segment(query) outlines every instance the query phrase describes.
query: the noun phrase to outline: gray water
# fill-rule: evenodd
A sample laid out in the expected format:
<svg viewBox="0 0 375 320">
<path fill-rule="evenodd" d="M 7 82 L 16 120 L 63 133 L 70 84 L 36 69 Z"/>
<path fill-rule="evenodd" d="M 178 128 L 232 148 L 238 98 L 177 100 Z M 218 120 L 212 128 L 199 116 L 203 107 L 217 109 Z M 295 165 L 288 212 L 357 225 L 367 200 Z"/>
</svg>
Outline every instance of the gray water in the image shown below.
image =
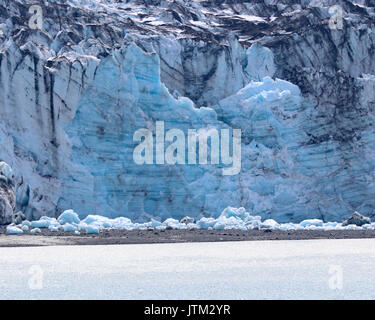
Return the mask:
<svg viewBox="0 0 375 320">
<path fill-rule="evenodd" d="M 0 299 L 7 299 L 366 299 L 375 299 L 375 239 L 350 240 L 267 241 L 241 242 L 162 244 L 130 245 L 0 248 Z"/>
</svg>

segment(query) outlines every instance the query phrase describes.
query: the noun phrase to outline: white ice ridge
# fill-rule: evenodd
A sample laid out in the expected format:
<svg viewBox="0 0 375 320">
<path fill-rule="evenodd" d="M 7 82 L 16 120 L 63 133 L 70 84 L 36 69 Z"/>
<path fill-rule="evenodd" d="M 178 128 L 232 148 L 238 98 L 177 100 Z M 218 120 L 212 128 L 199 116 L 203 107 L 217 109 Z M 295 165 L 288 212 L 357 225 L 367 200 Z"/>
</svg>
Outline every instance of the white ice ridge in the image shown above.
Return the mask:
<svg viewBox="0 0 375 320">
<path fill-rule="evenodd" d="M 39 233 L 41 228 L 47 228 L 53 232 L 63 231 L 78 234 L 81 232 L 88 234 L 97 234 L 101 231 L 114 229 L 119 230 L 146 230 L 150 229 L 161 230 L 171 229 L 178 230 L 190 230 L 194 229 L 211 230 L 263 230 L 267 229 L 284 231 L 293 230 L 317 230 L 321 231 L 338 230 L 375 230 L 375 223 L 370 223 L 359 226 L 353 224 L 345 225 L 339 222 L 324 222 L 319 219 L 306 219 L 299 223 L 279 223 L 272 219 L 262 220 L 261 216 L 253 216 L 242 207 L 240 208 L 226 207 L 218 217 L 214 218 L 209 218 L 203 217 L 193 223 L 194 219 L 184 219 L 189 223 L 184 223 L 172 218 L 169 218 L 162 222 L 152 219 L 148 222 L 142 223 L 136 223 L 125 217 L 120 217 L 112 219 L 104 216 L 96 215 L 89 215 L 81 221 L 75 210 L 65 210 L 57 219 L 44 216 L 38 220 L 30 222 L 25 220 L 22 224 L 16 225 L 8 226 L 7 231 L 8 234 L 22 234 L 28 227 L 32 227 L 31 233 Z"/>
</svg>

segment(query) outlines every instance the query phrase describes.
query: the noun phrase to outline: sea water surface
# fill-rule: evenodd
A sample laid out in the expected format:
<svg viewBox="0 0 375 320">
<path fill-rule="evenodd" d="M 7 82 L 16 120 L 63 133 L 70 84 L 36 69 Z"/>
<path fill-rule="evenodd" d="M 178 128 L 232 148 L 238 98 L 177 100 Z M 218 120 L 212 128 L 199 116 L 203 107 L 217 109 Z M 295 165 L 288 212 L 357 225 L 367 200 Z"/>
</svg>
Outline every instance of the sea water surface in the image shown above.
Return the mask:
<svg viewBox="0 0 375 320">
<path fill-rule="evenodd" d="M 89 246 L 63 246 L 0 248 L 0 299 L 375 299 L 375 239 L 309 240 L 195 243 Z"/>
</svg>

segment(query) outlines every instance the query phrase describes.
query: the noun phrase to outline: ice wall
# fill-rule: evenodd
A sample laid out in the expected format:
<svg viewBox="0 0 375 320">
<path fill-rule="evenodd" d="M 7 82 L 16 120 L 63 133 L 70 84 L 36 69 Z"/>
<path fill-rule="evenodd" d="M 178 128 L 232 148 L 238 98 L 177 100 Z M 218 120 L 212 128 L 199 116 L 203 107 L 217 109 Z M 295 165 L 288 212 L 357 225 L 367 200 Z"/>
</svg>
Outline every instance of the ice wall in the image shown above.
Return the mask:
<svg viewBox="0 0 375 320">
<path fill-rule="evenodd" d="M 375 102 L 374 29 L 369 18 L 371 8 L 355 11 L 348 19 L 348 27 L 341 33 L 327 30 L 322 19 L 328 15 L 325 9 L 291 7 L 260 2 L 255 6 L 240 4 L 225 9 L 233 12 L 224 16 L 217 14 L 215 5 L 207 5 L 205 12 L 196 1 L 189 2 L 185 11 L 178 2 L 146 6 L 141 1 L 133 2 L 129 11 L 115 2 L 87 1 L 84 8 L 69 1 L 64 5 L 48 6 L 44 30 L 28 30 L 21 17 L 27 15 L 28 3 L 0 1 L 0 38 L 0 159 L 10 164 L 14 170 L 17 190 L 17 209 L 23 210 L 31 220 L 43 215 L 56 216 L 64 210 L 72 208 L 83 217 L 89 214 L 98 214 L 110 217 L 125 216 L 137 222 L 152 218 L 218 216 L 226 206 L 243 207 L 252 214 L 284 222 L 315 218 L 340 221 L 355 210 L 371 216 L 375 207 L 374 172 L 374 108 Z M 242 130 L 242 170 L 237 176 L 222 176 L 222 165 L 136 165 L 133 160 L 133 133 L 142 127 L 155 131 L 155 121 L 164 121 L 166 130 L 174 128 L 183 130 L 206 128 L 233 128 Z M 274 14 L 274 19 L 234 14 L 239 9 L 260 15 L 262 11 Z M 160 21 L 137 18 L 139 13 L 153 17 L 153 10 L 162 11 Z M 284 28 L 291 25 L 281 13 L 293 12 L 296 20 L 292 30 Z M 304 30 L 304 18 L 318 27 Z M 61 29 L 55 21 L 59 21 L 66 27 Z M 170 10 L 178 13 L 180 22 Z M 363 19 L 356 21 L 354 13 Z M 254 35 L 253 27 L 260 32 Z"/>
<path fill-rule="evenodd" d="M 4 91 L 11 93 L 13 101 L 7 102 L 20 108 L 10 119 L 14 131 L 7 131 L 18 153 L 17 162 L 9 153 L 2 156 L 26 176 L 28 203 L 25 209 L 31 215 L 46 214 L 53 215 L 55 210 L 61 210 L 73 207 L 83 216 L 90 214 L 100 214 L 113 217 L 121 215 L 142 220 L 151 216 L 161 218 L 191 216 L 207 216 L 219 214 L 227 205 L 243 205 L 260 214 L 279 215 L 271 206 L 270 197 L 280 194 L 276 189 L 278 174 L 273 182 L 265 176 L 256 178 L 254 164 L 262 161 L 255 156 L 261 149 L 261 155 L 272 167 L 276 161 L 284 162 L 288 157 L 288 149 L 290 125 L 281 118 L 287 115 L 296 114 L 300 107 L 300 93 L 298 88 L 287 82 L 266 77 L 263 82 L 254 82 L 213 108 L 199 108 L 188 98 L 174 98 L 160 80 L 159 57 L 155 54 L 146 53 L 133 44 L 116 51 L 100 61 L 91 57 L 72 63 L 69 68 L 63 63 L 59 69 L 47 69 L 42 82 L 35 74 L 38 64 L 28 55 L 24 56 L 22 63 L 27 71 L 17 72 Z M 136 165 L 133 159 L 133 151 L 136 145 L 133 139 L 134 132 L 142 127 L 155 131 L 155 120 L 164 121 L 166 130 L 176 128 L 188 133 L 188 129 L 230 128 L 241 128 L 243 132 L 243 161 L 241 173 L 234 176 L 223 176 L 220 165 Z M 16 96 L 14 84 L 24 85 L 27 76 L 35 80 L 30 89 Z M 73 72 L 82 73 L 82 67 L 85 71 L 84 78 L 67 77 Z M 280 140 L 277 145 L 281 150 L 276 155 L 271 155 L 275 140 Z M 257 144 L 253 137 L 254 132 L 265 139 Z M 240 123 L 230 123 L 231 118 L 242 119 Z M 21 54 L 16 48 L 10 59 Z M 265 137 L 269 130 L 273 131 L 273 138 Z M 31 197 L 41 192 L 39 201 Z M 43 94 L 38 97 L 36 85 Z M 285 162 L 279 165 L 291 170 Z M 19 198 L 25 197 L 23 188 Z M 277 113 L 271 107 L 278 107 Z M 3 68 L 10 64 L 2 63 Z M 53 90 L 53 96 L 47 93 Z"/>
</svg>

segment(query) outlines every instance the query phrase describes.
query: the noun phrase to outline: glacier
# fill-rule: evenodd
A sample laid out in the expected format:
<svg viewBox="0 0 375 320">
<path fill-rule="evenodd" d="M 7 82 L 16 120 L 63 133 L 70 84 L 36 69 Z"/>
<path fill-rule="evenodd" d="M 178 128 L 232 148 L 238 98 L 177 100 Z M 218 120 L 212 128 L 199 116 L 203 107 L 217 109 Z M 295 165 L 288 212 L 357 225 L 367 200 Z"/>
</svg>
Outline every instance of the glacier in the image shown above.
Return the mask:
<svg viewBox="0 0 375 320">
<path fill-rule="evenodd" d="M 330 30 L 328 25 L 330 1 L 297 1 L 292 6 L 286 1 L 257 1 L 253 3 L 224 1 L 216 3 L 193 1 L 132 1 L 124 3 L 117 1 L 51 1 L 42 7 L 45 14 L 43 30 L 32 30 L 27 27 L 28 9 L 32 1 L 0 0 L 0 158 L 14 169 L 17 202 L 16 209 L 24 212 L 30 221 L 45 217 L 56 218 L 67 209 L 74 209 L 80 218 L 100 215 L 110 219 L 125 218 L 139 224 L 170 219 L 172 224 L 186 216 L 196 218 L 198 225 L 206 227 L 222 217 L 221 212 L 228 207 L 243 207 L 254 216 L 258 216 L 271 228 L 276 223 L 298 223 L 307 219 L 318 219 L 324 222 L 341 221 L 355 211 L 373 217 L 375 205 L 375 137 L 374 128 L 375 84 L 375 46 L 374 7 L 367 0 L 360 6 L 351 1 L 341 2 L 346 11 L 344 30 Z M 222 176 L 222 165 L 136 165 L 133 159 L 133 133 L 140 128 L 155 129 L 155 121 L 164 121 L 166 129 L 177 128 L 182 130 L 206 128 L 242 129 L 242 170 L 237 176 Z"/>
</svg>

